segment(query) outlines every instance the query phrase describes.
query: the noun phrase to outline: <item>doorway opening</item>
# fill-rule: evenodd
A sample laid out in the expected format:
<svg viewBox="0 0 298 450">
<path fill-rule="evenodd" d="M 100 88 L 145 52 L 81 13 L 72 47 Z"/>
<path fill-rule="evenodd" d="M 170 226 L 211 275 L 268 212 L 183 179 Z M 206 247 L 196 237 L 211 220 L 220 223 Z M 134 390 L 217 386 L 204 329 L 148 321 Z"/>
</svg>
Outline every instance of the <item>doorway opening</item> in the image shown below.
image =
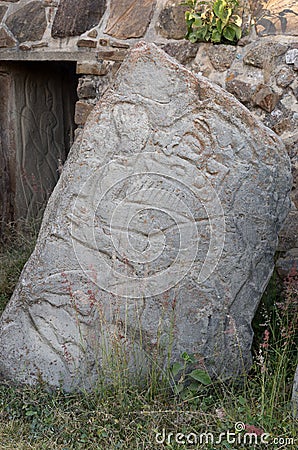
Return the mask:
<svg viewBox="0 0 298 450">
<path fill-rule="evenodd" d="M 78 98 L 76 93 L 78 78 L 76 74 L 76 62 L 0 62 L 0 238 L 10 223 L 25 226 L 31 222 L 40 222 L 49 197 L 59 178 L 62 166 L 66 159 L 73 140 L 75 127 L 74 120 L 75 104 Z"/>
</svg>

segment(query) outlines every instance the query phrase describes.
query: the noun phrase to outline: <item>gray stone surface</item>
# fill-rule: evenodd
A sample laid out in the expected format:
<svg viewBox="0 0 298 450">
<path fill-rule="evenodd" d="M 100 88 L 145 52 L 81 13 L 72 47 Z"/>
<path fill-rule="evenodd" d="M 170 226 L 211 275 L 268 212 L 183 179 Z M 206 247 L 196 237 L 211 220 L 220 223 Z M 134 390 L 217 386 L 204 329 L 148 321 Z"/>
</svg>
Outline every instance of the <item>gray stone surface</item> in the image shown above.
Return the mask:
<svg viewBox="0 0 298 450">
<path fill-rule="evenodd" d="M 19 42 L 34 41 L 42 39 L 44 33 L 47 25 L 45 9 L 39 1 L 32 1 L 21 8 L 10 14 L 6 20 L 6 24 L 10 30 Z"/>
<path fill-rule="evenodd" d="M 237 49 L 234 46 L 230 45 L 224 45 L 223 44 L 219 45 L 209 46 L 208 55 L 212 64 L 214 68 L 220 72 L 224 71 L 230 67 L 235 58 Z"/>
<path fill-rule="evenodd" d="M 273 269 L 278 232 L 288 212 L 291 181 L 289 158 L 279 138 L 255 119 L 235 98 L 204 78 L 195 76 L 153 45 L 138 43 L 120 69 L 113 87 L 106 93 L 90 115 L 81 139 L 74 145 L 45 213 L 37 245 L 21 276 L 16 291 L 1 318 L 0 327 L 0 372 L 6 379 L 33 384 L 42 379 L 51 386 L 61 386 L 67 390 L 92 387 L 100 374 L 108 378 L 105 368 L 112 365 L 113 357 L 124 353 L 129 369 L 135 374 L 146 371 L 154 354 L 158 353 L 160 365 L 166 364 L 170 348 L 172 361 L 178 359 L 183 351 L 195 352 L 201 362 L 212 373 L 230 376 L 249 366 L 252 336 L 251 321 Z"/>
<path fill-rule="evenodd" d="M 245 64 L 251 65 L 260 68 L 265 68 L 266 64 L 268 64 L 272 59 L 284 54 L 287 50 L 287 46 L 278 42 L 264 42 L 260 41 L 259 43 L 253 45 L 250 49 L 246 54 L 244 58 Z"/>
<path fill-rule="evenodd" d="M 99 23 L 106 9 L 106 0 L 61 0 L 56 14 L 52 28 L 52 36 L 55 38 L 63 38 L 69 36 L 78 36 Z"/>
<path fill-rule="evenodd" d="M 184 40 L 180 42 L 170 42 L 163 46 L 162 49 L 171 56 L 175 58 L 179 62 L 184 65 L 192 61 L 195 57 L 198 51 L 199 46 L 190 42 L 186 40 Z"/>
</svg>

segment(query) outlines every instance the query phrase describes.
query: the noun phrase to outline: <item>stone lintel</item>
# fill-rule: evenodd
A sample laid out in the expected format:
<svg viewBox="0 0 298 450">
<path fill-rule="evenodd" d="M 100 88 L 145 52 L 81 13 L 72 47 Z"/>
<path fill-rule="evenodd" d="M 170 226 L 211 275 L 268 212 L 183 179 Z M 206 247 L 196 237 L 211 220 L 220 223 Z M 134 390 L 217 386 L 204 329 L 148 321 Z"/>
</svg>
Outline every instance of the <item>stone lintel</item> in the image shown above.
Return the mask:
<svg viewBox="0 0 298 450">
<path fill-rule="evenodd" d="M 16 49 L 12 50 L 0 50 L 0 61 L 64 61 L 87 62 L 95 62 L 97 59 L 97 51 L 84 49 L 84 51 L 40 51 L 40 48 L 36 51 L 31 50 L 26 52 Z"/>
</svg>

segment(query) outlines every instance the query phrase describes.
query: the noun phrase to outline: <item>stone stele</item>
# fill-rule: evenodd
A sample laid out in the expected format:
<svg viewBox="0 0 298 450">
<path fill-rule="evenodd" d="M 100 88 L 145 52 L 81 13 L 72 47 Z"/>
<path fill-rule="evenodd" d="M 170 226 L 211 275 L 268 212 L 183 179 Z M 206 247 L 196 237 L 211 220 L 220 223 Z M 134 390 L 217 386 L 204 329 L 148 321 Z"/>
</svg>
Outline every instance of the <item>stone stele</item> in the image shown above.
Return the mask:
<svg viewBox="0 0 298 450">
<path fill-rule="evenodd" d="M 3 377 L 19 383 L 34 384 L 41 380 L 52 387 L 61 386 L 67 391 L 94 387 L 100 378 L 110 381 L 122 369 L 136 380 L 143 377 L 150 366 L 156 363 L 162 369 L 185 352 L 196 354 L 198 366 L 206 368 L 211 374 L 226 377 L 237 374 L 251 363 L 250 349 L 253 335 L 251 325 L 258 303 L 272 273 L 278 232 L 288 212 L 291 181 L 289 158 L 279 138 L 259 122 L 232 96 L 203 77 L 196 76 L 154 45 L 141 42 L 134 47 L 123 64 L 112 87 L 106 92 L 89 117 L 82 136 L 73 146 L 61 177 L 49 201 L 36 247 L 21 275 L 19 283 L 0 321 L 0 371 Z"/>
</svg>

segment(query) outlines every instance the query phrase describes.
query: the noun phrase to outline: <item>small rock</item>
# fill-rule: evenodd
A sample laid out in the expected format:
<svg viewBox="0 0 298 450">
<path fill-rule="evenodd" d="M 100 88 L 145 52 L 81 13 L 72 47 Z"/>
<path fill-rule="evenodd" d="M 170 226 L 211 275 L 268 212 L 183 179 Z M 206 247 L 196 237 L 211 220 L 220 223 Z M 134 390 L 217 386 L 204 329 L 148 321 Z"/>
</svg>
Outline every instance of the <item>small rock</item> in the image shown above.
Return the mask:
<svg viewBox="0 0 298 450">
<path fill-rule="evenodd" d="M 279 86 L 284 88 L 291 84 L 295 77 L 292 69 L 286 66 L 283 66 L 279 71 L 276 76 L 276 84 Z"/>
<path fill-rule="evenodd" d="M 7 26 L 19 42 L 32 41 L 36 41 L 41 40 L 46 29 L 47 25 L 45 9 L 39 1 L 32 1 L 8 16 L 6 23 Z"/>
<path fill-rule="evenodd" d="M 184 38 L 187 32 L 187 27 L 185 19 L 185 12 L 190 8 L 186 6 L 181 6 L 181 0 L 168 0 L 165 6 L 160 13 L 156 27 L 159 34 L 166 38 L 171 39 L 180 39 Z"/>
<path fill-rule="evenodd" d="M 105 39 L 101 38 L 100 40 L 99 38 L 99 45 L 102 46 L 109 46 L 110 44 L 110 43 L 109 39 Z"/>
<path fill-rule="evenodd" d="M 32 47 L 31 45 L 25 44 L 21 44 L 19 47 L 20 50 L 23 51 L 30 51 Z"/>
<path fill-rule="evenodd" d="M 110 0 L 110 15 L 104 32 L 118 39 L 138 38 L 144 35 L 150 22 L 155 4 L 155 0 L 120 0 Z"/>
<path fill-rule="evenodd" d="M 93 81 L 92 79 L 86 78 L 80 78 L 77 89 L 77 92 L 79 99 L 91 98 L 95 98 L 96 96 L 96 85 Z"/>
<path fill-rule="evenodd" d="M 87 103 L 83 101 L 79 101 L 76 103 L 75 112 L 75 118 L 74 120 L 76 125 L 84 125 L 90 113 L 93 109 L 94 106 L 91 104 Z"/>
<path fill-rule="evenodd" d="M 77 43 L 77 46 L 80 47 L 92 48 L 96 48 L 98 42 L 90 39 L 79 39 Z"/>
<path fill-rule="evenodd" d="M 277 57 L 283 54 L 287 51 L 287 46 L 280 43 L 274 42 L 265 42 L 257 45 L 254 43 L 244 57 L 244 62 L 245 64 L 260 68 L 264 68 L 272 58 Z"/>
<path fill-rule="evenodd" d="M 283 279 L 287 277 L 293 269 L 293 268 L 298 267 L 298 248 L 294 248 L 286 252 L 284 256 L 283 257 L 278 259 L 276 263 L 276 269 L 279 276 Z"/>
<path fill-rule="evenodd" d="M 96 75 L 102 76 L 107 74 L 108 72 L 108 65 L 106 62 L 102 61 L 103 62 L 78 62 L 76 72 L 77 74 Z"/>
<path fill-rule="evenodd" d="M 92 29 L 94 30 L 89 31 L 87 35 L 88 37 L 92 38 L 96 38 L 98 35 L 98 33 L 96 29 Z"/>
<path fill-rule="evenodd" d="M 48 42 L 44 41 L 43 42 L 35 43 L 32 44 L 32 48 L 43 48 L 48 47 Z"/>
<path fill-rule="evenodd" d="M 118 41 L 111 41 L 111 44 L 110 42 L 111 47 L 118 48 L 129 49 L 130 47 L 131 46 L 127 43 L 122 42 Z"/>
<path fill-rule="evenodd" d="M 273 91 L 270 86 L 265 85 L 261 84 L 259 85 L 258 85 L 254 94 L 252 98 L 254 104 L 260 107 L 264 110 L 268 112 L 272 112 L 279 100 L 279 98 L 278 94 Z"/>
<path fill-rule="evenodd" d="M 106 0 L 61 0 L 56 14 L 54 20 L 52 28 L 52 37 L 57 38 L 62 38 L 70 36 L 78 36 L 95 26 L 99 23 L 106 10 Z"/>
<path fill-rule="evenodd" d="M 227 79 L 226 82 L 226 90 L 232 94 L 241 102 L 245 104 L 249 103 L 254 92 L 255 88 L 254 86 L 246 82 L 239 80 L 236 78 L 232 79 Z"/>
<path fill-rule="evenodd" d="M 285 56 L 285 60 L 286 64 L 294 64 L 295 62 L 296 57 L 298 57 L 298 49 L 296 48 L 288 50 Z"/>
<path fill-rule="evenodd" d="M 102 60 L 119 61 L 123 61 L 127 54 L 127 52 L 125 49 L 121 49 L 113 48 L 114 49 L 109 48 L 105 50 L 99 50 L 97 54 L 97 59 Z"/>
<path fill-rule="evenodd" d="M 278 135 L 282 135 L 285 132 L 291 130 L 291 121 L 289 117 L 285 117 L 283 118 L 272 126 L 273 127 L 269 127 Z"/>
<path fill-rule="evenodd" d="M 236 47 L 230 45 L 226 45 L 220 44 L 222 45 L 210 45 L 208 52 L 208 55 L 210 60 L 212 64 L 215 69 L 222 72 L 229 68 L 234 60 L 236 55 L 236 51 L 237 51 Z"/>
<path fill-rule="evenodd" d="M 191 42 L 184 40 L 186 41 L 176 42 L 172 42 L 168 43 L 161 48 L 168 54 L 173 57 L 182 64 L 184 65 L 188 63 L 195 58 L 196 55 L 198 50 L 198 44 L 192 44 Z"/>
</svg>

